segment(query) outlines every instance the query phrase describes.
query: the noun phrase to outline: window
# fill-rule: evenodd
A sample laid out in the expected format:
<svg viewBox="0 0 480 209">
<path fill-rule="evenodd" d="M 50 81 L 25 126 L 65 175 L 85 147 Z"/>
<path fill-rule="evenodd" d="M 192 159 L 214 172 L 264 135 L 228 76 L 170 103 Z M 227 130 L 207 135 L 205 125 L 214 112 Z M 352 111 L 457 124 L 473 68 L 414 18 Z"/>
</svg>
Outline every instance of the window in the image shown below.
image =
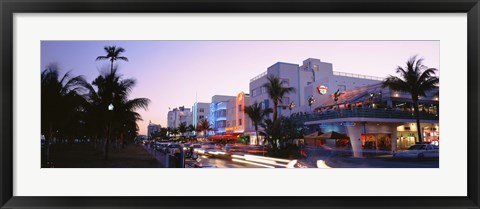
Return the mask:
<svg viewBox="0 0 480 209">
<path fill-rule="evenodd" d="M 239 119 L 239 126 L 242 126 L 242 119 Z"/>
<path fill-rule="evenodd" d="M 204 108 L 200 108 L 199 111 L 200 112 L 204 113 L 202 112 L 204 112 Z"/>
<path fill-rule="evenodd" d="M 204 119 L 204 117 L 205 116 L 201 115 L 200 114 L 199 119 Z"/>
<path fill-rule="evenodd" d="M 262 86 L 261 89 L 261 93 L 260 94 L 266 93 L 267 92 L 267 88 Z"/>
<path fill-rule="evenodd" d="M 282 86 L 284 86 L 288 87 L 289 85 L 289 80 L 287 79 L 281 79 L 282 81 Z"/>
<path fill-rule="evenodd" d="M 238 105 L 238 111 L 241 112 L 242 112 L 242 105 Z"/>
<path fill-rule="evenodd" d="M 252 93 L 252 97 L 253 97 L 257 96 L 259 92 L 258 89 L 257 87 L 257 89 L 253 89 L 251 95 Z"/>
</svg>

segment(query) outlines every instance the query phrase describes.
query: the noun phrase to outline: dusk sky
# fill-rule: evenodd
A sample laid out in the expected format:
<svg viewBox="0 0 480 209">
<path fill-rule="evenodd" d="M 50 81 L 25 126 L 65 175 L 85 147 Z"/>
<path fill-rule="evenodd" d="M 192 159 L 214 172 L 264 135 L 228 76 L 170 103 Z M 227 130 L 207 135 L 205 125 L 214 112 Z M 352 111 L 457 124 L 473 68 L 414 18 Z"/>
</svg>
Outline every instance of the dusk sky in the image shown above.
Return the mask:
<svg viewBox="0 0 480 209">
<path fill-rule="evenodd" d="M 62 74 L 70 70 L 73 75 L 83 75 L 90 82 L 99 75 L 100 70 L 105 68 L 109 69 L 109 61 L 95 61 L 97 56 L 105 55 L 104 47 L 114 45 L 122 47 L 127 51 L 121 55 L 128 57 L 129 62 L 117 61 L 119 72 L 125 78 L 134 78 L 138 83 L 131 94 L 131 98 L 145 97 L 151 100 L 148 110 L 138 110 L 144 120 L 138 123 L 140 129 L 139 134 L 146 134 L 147 126 L 150 120 L 165 127 L 167 123 L 167 113 L 170 108 L 183 106 L 191 108 L 197 97 L 198 102 L 210 102 L 212 95 L 236 95 L 242 91 L 249 93 L 249 80 L 265 71 L 270 66 L 277 62 L 287 62 L 301 65 L 302 61 L 308 58 L 317 58 L 324 62 L 332 63 L 334 71 L 344 72 L 384 77 L 390 74 L 395 75 L 395 68 L 399 65 L 403 66 L 410 56 L 417 55 L 424 58 L 424 64 L 429 67 L 440 68 L 440 42 L 436 41 L 43 41 L 41 45 L 41 71 L 49 64 L 56 63 L 62 70 Z"/>
</svg>

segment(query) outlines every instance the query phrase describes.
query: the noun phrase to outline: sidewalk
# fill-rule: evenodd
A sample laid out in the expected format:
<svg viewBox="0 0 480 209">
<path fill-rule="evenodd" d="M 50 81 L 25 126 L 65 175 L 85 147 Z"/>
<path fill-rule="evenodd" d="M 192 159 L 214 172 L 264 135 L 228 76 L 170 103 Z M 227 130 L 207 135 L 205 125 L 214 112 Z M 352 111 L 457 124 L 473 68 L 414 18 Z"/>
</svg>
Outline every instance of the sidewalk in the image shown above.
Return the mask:
<svg viewBox="0 0 480 209">
<path fill-rule="evenodd" d="M 141 145 L 150 155 L 156 159 L 163 169 L 164 167 L 165 169 L 166 159 L 165 154 L 159 151 L 154 150 L 154 149 L 149 146 L 143 145 Z"/>
<path fill-rule="evenodd" d="M 141 147 L 143 145 L 131 144 L 127 145 L 123 148 L 115 149 L 110 149 L 108 160 L 104 160 L 103 150 L 99 148 L 95 149 L 91 144 L 55 144 L 52 148 L 51 160 L 54 164 L 54 168 L 157 168 L 161 166 L 146 150 Z"/>
</svg>

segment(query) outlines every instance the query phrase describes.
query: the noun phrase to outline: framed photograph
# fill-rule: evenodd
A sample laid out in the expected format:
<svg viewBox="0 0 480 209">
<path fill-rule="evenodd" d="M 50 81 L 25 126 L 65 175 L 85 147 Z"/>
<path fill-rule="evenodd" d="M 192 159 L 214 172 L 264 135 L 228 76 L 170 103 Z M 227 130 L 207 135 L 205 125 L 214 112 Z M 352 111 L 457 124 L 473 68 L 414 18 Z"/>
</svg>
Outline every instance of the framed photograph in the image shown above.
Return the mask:
<svg viewBox="0 0 480 209">
<path fill-rule="evenodd" d="M 478 153 L 479 8 L 478 0 L 457 1 L 445 0 L 400 2 L 396 1 L 260 1 L 252 2 L 230 1 L 97 1 L 41 1 L 1 1 L 2 21 L 1 46 L 1 127 L 0 202 L 2 208 L 204 208 L 208 207 L 237 208 L 479 208 Z"/>
</svg>

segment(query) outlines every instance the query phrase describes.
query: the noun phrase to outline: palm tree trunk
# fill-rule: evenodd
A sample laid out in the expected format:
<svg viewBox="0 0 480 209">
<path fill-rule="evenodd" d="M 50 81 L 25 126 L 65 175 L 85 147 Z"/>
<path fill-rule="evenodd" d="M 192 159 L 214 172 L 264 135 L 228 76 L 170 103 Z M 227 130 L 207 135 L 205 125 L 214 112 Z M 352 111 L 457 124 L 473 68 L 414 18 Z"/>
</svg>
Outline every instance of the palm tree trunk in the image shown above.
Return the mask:
<svg viewBox="0 0 480 209">
<path fill-rule="evenodd" d="M 278 111 L 277 113 L 278 109 L 278 101 L 274 101 L 274 105 L 273 116 L 273 121 L 277 121 L 276 120 L 278 116 Z"/>
<path fill-rule="evenodd" d="M 416 121 L 417 131 L 419 139 L 419 143 L 422 144 L 424 143 L 422 136 L 422 133 L 420 125 L 419 111 L 419 107 L 418 100 L 414 100 L 414 108 Z"/>
<path fill-rule="evenodd" d="M 112 58 L 111 63 L 111 74 L 113 74 L 113 62 L 114 62 Z"/>
<path fill-rule="evenodd" d="M 109 144 L 109 139 L 110 135 L 109 132 L 110 132 L 109 128 L 107 128 L 106 135 L 106 137 L 104 145 L 104 160 L 108 160 Z"/>
</svg>

